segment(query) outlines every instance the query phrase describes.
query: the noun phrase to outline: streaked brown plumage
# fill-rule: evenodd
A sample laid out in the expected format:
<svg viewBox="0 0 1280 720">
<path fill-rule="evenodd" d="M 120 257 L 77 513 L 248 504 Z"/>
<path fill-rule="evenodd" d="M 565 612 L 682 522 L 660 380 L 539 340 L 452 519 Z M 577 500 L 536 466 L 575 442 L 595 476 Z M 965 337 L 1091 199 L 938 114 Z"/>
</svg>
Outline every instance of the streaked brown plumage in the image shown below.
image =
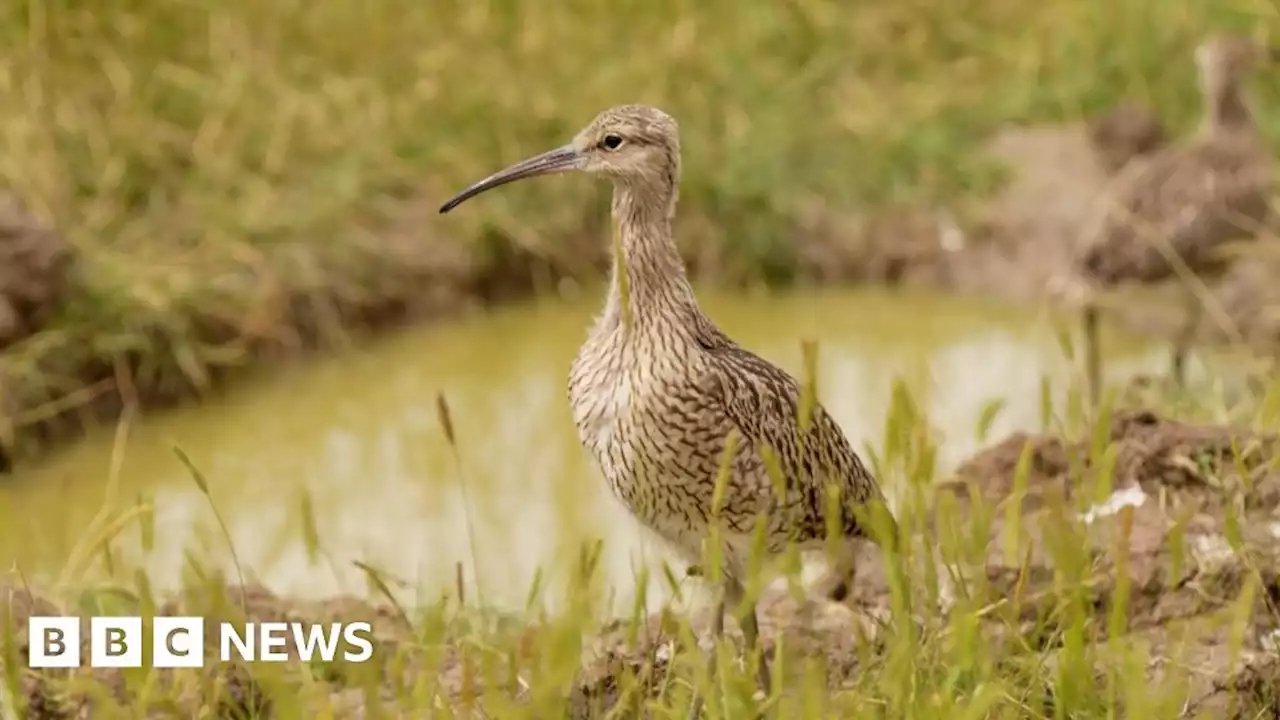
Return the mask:
<svg viewBox="0 0 1280 720">
<path fill-rule="evenodd" d="M 1137 157 L 1118 172 L 1104 200 L 1104 206 L 1089 231 L 1091 240 L 1079 261 L 1078 269 L 1093 286 L 1111 286 L 1126 282 L 1151 283 L 1167 280 L 1179 272 L 1177 262 L 1169 262 L 1172 255 L 1198 276 L 1215 277 L 1227 267 L 1221 250 L 1225 244 L 1254 237 L 1268 218 L 1274 164 L 1254 118 L 1243 87 L 1251 71 L 1268 53 L 1273 59 L 1279 54 L 1241 36 L 1221 34 L 1209 38 L 1195 50 L 1204 107 L 1202 125 L 1195 136 L 1147 157 Z M 1086 303 L 1084 318 L 1090 392 L 1096 402 L 1102 380 L 1097 337 L 1098 308 L 1092 300 Z M 1200 303 L 1188 287 L 1188 314 L 1174 349 L 1174 375 L 1181 382 L 1186 348 L 1199 320 Z"/>
<path fill-rule="evenodd" d="M 737 608 L 743 598 L 750 537 L 758 515 L 766 520 L 766 552 L 779 553 L 791 542 L 807 549 L 825 540 L 826 482 L 833 483 L 840 493 L 838 527 L 844 541 L 833 571 L 841 580 L 830 593 L 838 601 L 848 589 L 856 543 L 870 536 L 855 517 L 856 508 L 885 502 L 881 490 L 835 421 L 818 403 L 812 410 L 812 425 L 803 433 L 797 420 L 802 388 L 794 377 L 734 343 L 699 308 L 672 234 L 681 165 L 677 123 L 660 109 L 629 104 L 602 112 L 567 145 L 523 162 L 474 184 L 440 209 L 444 213 L 472 195 L 517 178 L 576 169 L 610 178 L 614 186 L 612 209 L 618 232 L 610 287 L 604 307 L 572 365 L 568 393 L 581 442 L 595 458 L 609 486 L 637 518 L 664 538 L 693 566 L 697 565 L 711 526 L 716 475 L 729 433 L 739 436 L 720 515 L 725 533 L 725 591 L 715 629 L 720 634 L 726 606 Z M 770 480 L 760 449 L 770 447 L 787 482 L 782 501 Z M 757 640 L 756 614 L 752 608 L 740 620 L 749 645 Z M 762 662 L 760 681 L 766 685 L 769 677 Z"/>
</svg>

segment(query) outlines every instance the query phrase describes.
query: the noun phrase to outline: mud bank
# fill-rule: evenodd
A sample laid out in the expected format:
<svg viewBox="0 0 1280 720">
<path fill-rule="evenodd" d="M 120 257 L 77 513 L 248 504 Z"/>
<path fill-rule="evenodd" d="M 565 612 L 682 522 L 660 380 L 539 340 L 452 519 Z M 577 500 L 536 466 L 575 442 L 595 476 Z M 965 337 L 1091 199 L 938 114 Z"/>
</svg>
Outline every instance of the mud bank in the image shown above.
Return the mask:
<svg viewBox="0 0 1280 720">
<path fill-rule="evenodd" d="M 930 530 L 921 530 L 904 561 L 924 639 L 947 631 L 949 613 L 967 612 L 980 623 L 981 637 L 1012 664 L 1060 662 L 1066 623 L 1082 628 L 1100 678 L 1115 654 L 1141 648 L 1151 684 L 1181 680 L 1179 701 L 1191 717 L 1272 717 L 1280 708 L 1280 475 L 1274 463 L 1280 439 L 1224 428 L 1183 425 L 1140 410 L 1116 414 L 1109 426 L 1107 452 L 1051 436 L 1013 435 L 974 457 L 937 489 Z M 300 708 L 329 717 L 365 717 L 370 703 L 401 713 L 443 702 L 468 716 L 498 695 L 518 704 L 526 701 L 545 661 L 540 643 L 557 632 L 554 618 L 528 623 L 512 618 L 493 624 L 414 627 L 396 610 L 349 598 L 295 603 L 260 588 L 232 586 L 220 592 L 190 591 L 159 606 L 157 614 L 195 613 L 215 618 L 322 622 L 368 620 L 376 630 L 378 662 L 368 665 L 314 662 L 252 667 L 211 663 L 206 671 L 164 671 L 149 691 L 163 698 L 152 717 L 214 707 L 221 717 L 287 717 Z M 855 593 L 846 606 L 808 600 L 784 590 L 768 590 L 761 600 L 763 645 L 787 669 L 787 684 L 818 675 L 833 696 L 864 681 L 887 661 L 883 649 L 892 600 L 884 564 L 876 548 L 865 549 Z M 629 706 L 670 691 L 673 676 L 689 672 L 686 626 L 703 639 L 711 626 L 708 610 L 694 611 L 688 626 L 664 609 L 632 628 L 629 623 L 611 622 L 580 646 L 580 664 L 565 692 L 574 717 L 600 717 L 619 702 Z M 125 703 L 127 682 L 119 672 L 22 671 L 20 687 L 31 718 L 90 717 L 99 702 Z M 940 546 L 936 534 L 958 530 L 987 536 L 962 557 L 942 558 L 958 572 L 946 603 L 934 610 L 925 597 L 920 548 Z M 26 617 L 57 609 L 11 581 L 0 594 L 16 643 L 3 656 L 24 666 Z M 1062 510 L 1087 505 L 1077 496 L 1088 483 L 1067 481 L 1106 472 L 1128 503 L 1093 504 L 1093 517 Z M 1117 597 L 1126 597 L 1121 628 L 1114 624 Z M 1018 552 L 1007 553 L 1009 535 L 1017 539 Z M 731 623 L 727 634 L 740 642 L 740 632 Z M 1071 576 L 1071 564 L 1084 568 L 1082 576 Z M 1040 706 L 1052 697 L 1023 699 Z M 1030 696 L 1050 689 L 1022 688 Z"/>
<path fill-rule="evenodd" d="M 434 198 L 407 196 L 388 199 L 377 218 L 360 221 L 357 228 L 328 244 L 283 243 L 266 252 L 201 270 L 211 279 L 187 300 L 106 313 L 78 310 L 111 302 L 85 276 L 99 271 L 45 223 L 38 221 L 9 196 L 0 201 L 0 468 L 79 434 L 88 423 L 114 420 L 126 408 L 152 408 L 175 404 L 212 392 L 229 374 L 268 359 L 357 342 L 359 337 L 406 322 L 455 314 L 538 292 L 557 292 L 605 271 L 607 260 L 600 222 L 586 220 L 549 254 L 498 234 L 468 244 L 422 231 L 433 226 Z M 742 249 L 704 227 L 685 227 L 683 253 L 695 277 L 735 287 L 756 282 L 874 284 L 1001 297 L 1016 301 L 1043 298 L 1080 241 L 1078 225 L 1110 173 L 1126 159 L 1161 147 L 1167 134 L 1143 108 L 1126 104 L 1088 123 L 1067 127 L 1016 128 L 999 133 L 983 151 L 1010 171 L 1009 183 L 993 198 L 938 211 L 893 206 L 855 216 L 814 202 L 796 212 L 788 257 L 769 269 L 743 262 Z M 1222 310 L 1205 320 L 1204 340 L 1244 338 L 1261 343 L 1280 337 L 1280 314 L 1271 310 L 1280 299 L 1269 269 L 1252 262 L 1227 278 L 1214 298 Z M 1165 334 L 1177 328 L 1176 308 L 1167 302 L 1128 305 L 1120 315 L 1135 329 Z M 115 323 L 112 327 L 84 327 L 81 316 Z"/>
</svg>

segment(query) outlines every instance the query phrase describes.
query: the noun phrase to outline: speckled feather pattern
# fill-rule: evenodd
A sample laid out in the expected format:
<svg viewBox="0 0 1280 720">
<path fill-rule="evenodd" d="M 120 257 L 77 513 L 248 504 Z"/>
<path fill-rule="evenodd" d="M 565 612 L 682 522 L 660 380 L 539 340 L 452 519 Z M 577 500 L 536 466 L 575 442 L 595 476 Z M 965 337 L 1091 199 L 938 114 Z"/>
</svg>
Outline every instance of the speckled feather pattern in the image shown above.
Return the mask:
<svg viewBox="0 0 1280 720">
<path fill-rule="evenodd" d="M 884 501 L 878 485 L 832 417 L 818 404 L 806 434 L 799 427 L 800 383 L 786 372 L 734 343 L 699 309 L 670 231 L 679 174 L 679 148 L 673 120 L 650 107 L 626 106 L 603 113 L 579 138 L 586 144 L 604 128 L 624 128 L 629 138 L 657 149 L 646 172 L 615 176 L 614 218 L 621 236 L 608 300 L 573 363 L 567 389 L 581 442 L 597 462 L 611 490 L 638 519 L 665 539 L 691 563 L 697 563 L 710 527 L 715 482 L 730 432 L 739 436 L 720 515 L 727 538 L 726 573 L 740 576 L 750 536 L 760 515 L 766 518 L 766 550 L 779 553 L 791 542 L 810 547 L 826 538 L 826 483 L 832 482 L 841 490 L 840 528 L 849 540 L 866 536 L 854 517 L 854 507 L 872 500 Z M 780 498 L 759 450 L 770 448 L 786 481 L 785 497 Z M 623 297 L 620 274 L 626 273 L 629 297 Z M 622 304 L 630 303 L 629 323 Z"/>
<path fill-rule="evenodd" d="M 797 420 L 800 389 L 793 377 L 733 343 L 704 318 L 690 318 L 692 328 L 678 333 L 654 326 L 651 318 L 638 322 L 629 334 L 620 328 L 601 328 L 584 347 L 571 372 L 570 395 L 582 443 L 596 459 L 611 489 L 640 520 L 664 537 L 695 563 L 710 522 L 715 479 L 729 432 L 737 431 L 739 438 L 721 513 L 732 549 L 743 548 L 761 512 L 767 516 L 767 550 L 781 552 L 788 540 L 807 545 L 825 538 L 825 478 L 837 483 L 843 494 L 841 526 L 847 537 L 862 536 L 851 505 L 882 497 L 871 476 L 829 414 L 817 405 L 809 432 L 802 437 Z M 773 449 L 788 485 L 785 501 L 781 503 L 758 450 L 764 445 Z"/>
</svg>

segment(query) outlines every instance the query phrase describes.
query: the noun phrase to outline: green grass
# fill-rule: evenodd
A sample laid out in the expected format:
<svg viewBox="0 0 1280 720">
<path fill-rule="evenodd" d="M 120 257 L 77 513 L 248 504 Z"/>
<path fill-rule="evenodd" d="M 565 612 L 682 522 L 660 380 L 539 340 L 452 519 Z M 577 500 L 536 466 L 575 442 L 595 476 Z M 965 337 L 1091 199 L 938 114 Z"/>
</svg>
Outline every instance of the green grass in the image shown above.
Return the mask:
<svg viewBox="0 0 1280 720">
<path fill-rule="evenodd" d="M 1241 662 L 1250 637 L 1280 624 L 1273 597 L 1278 576 L 1250 535 L 1250 520 L 1227 511 L 1208 517 L 1238 554 L 1230 564 L 1212 570 L 1185 547 L 1185 526 L 1166 531 L 1161 557 L 1174 568 L 1156 576 L 1166 610 L 1190 597 L 1205 599 L 1199 609 L 1173 621 L 1153 621 L 1148 579 L 1127 563 L 1141 563 L 1139 531 L 1129 530 L 1123 515 L 1090 531 L 1071 517 L 1111 491 L 1118 449 L 1097 432 L 1084 434 L 1070 406 L 1044 408 L 1049 431 L 1082 439 L 1091 471 L 1073 471 L 1074 497 L 1048 500 L 1044 514 L 1021 516 L 1013 503 L 960 502 L 931 494 L 935 473 L 928 418 L 901 385 L 885 421 L 885 437 L 873 459 L 877 474 L 908 489 L 898 511 L 903 551 L 884 555 L 891 572 L 887 623 L 875 642 L 837 634 L 803 654 L 804 632 L 788 631 L 774 695 L 756 700 L 751 673 L 736 664 L 731 645 L 718 647 L 715 675 L 708 674 L 703 655 L 678 645 L 667 663 L 637 649 L 656 632 L 683 644 L 694 638 L 686 615 L 665 610 L 652 619 L 641 605 L 612 614 L 609 593 L 596 579 L 599 546 L 584 547 L 572 571 L 556 580 L 566 589 L 562 606 L 551 611 L 541 602 L 547 587 L 534 584 L 524 610 L 499 612 L 482 604 L 471 588 L 405 588 L 363 564 L 371 595 L 389 608 L 383 615 L 347 610 L 342 619 L 372 619 L 379 636 L 373 663 L 319 662 L 244 666 L 213 665 L 206 671 L 126 671 L 123 686 L 137 698 L 129 710 L 115 708 L 101 677 L 45 673 L 46 695 L 60 691 L 99 699 L 93 717 L 181 716 L 354 718 L 352 703 L 363 705 L 367 716 L 469 717 L 479 707 L 490 717 L 565 717 L 597 675 L 583 675 L 580 657 L 602 631 L 613 632 L 620 668 L 614 675 L 619 706 L 591 717 L 629 717 L 641 709 L 653 717 L 683 717 L 695 688 L 706 700 L 708 717 L 831 718 L 1182 718 L 1188 688 L 1213 663 L 1203 639 L 1216 638 L 1212 653 Z M 59 579 L 30 579 L 71 613 L 169 614 L 144 573 L 122 563 L 114 549 L 124 532 L 154 538 L 150 506 L 116 501 L 109 487 L 108 501 Z M 213 572 L 194 549 L 188 556 L 180 607 L 187 612 L 224 619 L 280 617 L 287 606 L 313 622 L 333 619 L 303 604 L 271 607 L 225 587 L 242 581 Z M 1242 440 L 1234 453 L 1215 458 L 1192 446 L 1193 480 L 1247 507 L 1264 493 L 1239 480 L 1275 472 L 1275 456 L 1260 465 Z M 1200 717 L 1263 718 L 1280 706 L 1275 690 L 1280 665 L 1260 683 L 1221 693 L 1224 704 Z M 1275 431 L 1280 385 L 1226 409 L 1247 428 Z M 1197 389 L 1198 404 L 1172 395 L 1153 397 L 1156 408 L 1188 422 L 1223 416 L 1223 406 L 1211 392 Z M 301 538 L 313 562 L 335 560 L 301 503 Z M 1012 498 L 1038 493 L 1033 465 L 1025 456 L 1013 473 Z M 1035 579 L 1027 554 L 1036 527 L 1053 571 Z M 9 693 L 21 695 L 20 663 L 11 644 L 4 653 Z M 855 662 L 856 668 L 831 687 L 824 666 L 825 660 Z M 954 604 L 948 613 L 938 612 L 941 577 L 952 578 Z M 1017 579 L 1010 590 L 989 570 L 1000 556 Z M 453 436 L 446 406 L 440 408 L 449 443 L 465 455 L 467 438 Z M 193 481 L 216 509 L 216 499 L 200 470 L 188 464 Z M 1176 582 L 1181 567 L 1195 568 L 1188 588 Z M 670 580 L 641 573 L 636 585 Z M 1090 540 L 1103 542 L 1099 554 L 1083 552 Z M 1219 662 L 1216 677 L 1227 678 L 1233 666 Z M 1170 494 L 1189 490 L 1167 482 Z"/>
<path fill-rule="evenodd" d="M 1275 29 L 1276 9 L 1265 2 L 1192 0 L 1175 8 L 1157 0 L 1024 3 L 1006 0 L 848 5 L 830 0 L 799 0 L 783 3 L 671 0 L 613 5 L 336 0 L 318 7 L 285 0 L 240 0 L 214 5 L 183 0 L 112 0 L 92 6 L 25 1 L 0 9 L 5 64 L 0 72 L 0 181 L 62 230 L 81 256 L 71 297 L 45 332 L 3 354 L 4 369 L 23 426 L 89 402 L 83 386 L 126 366 L 145 401 L 184 395 L 271 348 L 330 342 L 456 274 L 474 279 L 502 273 L 515 245 L 564 274 L 584 274 L 582 247 L 604 247 L 600 219 L 605 188 L 583 179 L 548 180 L 492 195 L 445 219 L 433 214 L 438 202 L 466 184 L 515 159 L 564 140 L 606 105 L 637 101 L 661 104 L 679 117 L 685 158 L 680 237 L 705 258 L 704 269 L 730 281 L 786 282 L 797 273 L 790 238 L 797 210 L 818 197 L 832 213 L 977 197 L 997 183 L 1000 173 L 975 157 L 976 143 L 1002 122 L 1077 119 L 1127 95 L 1149 103 L 1176 125 L 1186 126 L 1196 109 L 1190 49 L 1211 28 Z M 406 252 L 439 274 L 405 263 Z"/>
</svg>

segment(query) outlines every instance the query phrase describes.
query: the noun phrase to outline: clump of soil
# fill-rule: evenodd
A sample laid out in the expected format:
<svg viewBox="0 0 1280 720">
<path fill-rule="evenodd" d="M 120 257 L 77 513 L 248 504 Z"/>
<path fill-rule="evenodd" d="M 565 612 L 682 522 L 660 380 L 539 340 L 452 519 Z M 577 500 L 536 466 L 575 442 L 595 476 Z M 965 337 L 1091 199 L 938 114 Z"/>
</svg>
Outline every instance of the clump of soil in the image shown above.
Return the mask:
<svg viewBox="0 0 1280 720">
<path fill-rule="evenodd" d="M 1247 582 L 1257 583 L 1260 592 L 1251 612 L 1243 650 L 1257 663 L 1268 656 L 1267 641 L 1280 625 L 1280 472 L 1276 468 L 1277 437 L 1231 428 L 1189 425 L 1164 419 L 1144 410 L 1131 410 L 1116 414 L 1107 433 L 1110 451 L 1091 451 L 1089 441 L 1067 442 L 1057 437 L 1016 434 L 966 462 L 942 488 L 967 506 L 974 497 L 996 506 L 983 574 L 995 597 L 1016 598 L 1021 606 L 1010 616 L 1021 642 L 1048 642 L 1055 639 L 1052 615 L 1060 611 L 1064 588 L 1056 584 L 1056 566 L 1075 557 L 1043 531 L 1050 527 L 1063 531 L 1062 517 L 1085 507 L 1093 512 L 1079 517 L 1074 537 L 1085 550 L 1089 571 L 1080 590 L 1101 634 L 1106 624 L 1110 601 L 1122 580 L 1129 585 L 1128 630 L 1160 656 L 1175 627 L 1200 631 L 1192 640 L 1205 668 L 1193 681 L 1193 703 L 1209 702 L 1229 685 L 1224 618 Z M 1109 499 L 1078 497 L 1088 485 L 1082 480 L 1109 474 L 1117 493 Z M 1008 533 L 1016 533 L 1030 542 L 1026 557 L 1007 558 L 1003 549 Z M 1007 504 L 1017 503 L 1018 528 L 1008 525 Z M 1017 468 L 1025 468 L 1021 497 L 1015 491 Z M 1126 497 L 1128 508 L 1114 501 Z"/>
<path fill-rule="evenodd" d="M 1154 497 L 1164 493 L 1170 502 L 1191 507 L 1195 511 L 1219 513 L 1232 503 L 1243 503 L 1245 508 L 1273 510 L 1280 506 L 1280 475 L 1269 467 L 1280 438 L 1227 427 L 1190 425 L 1164 419 L 1148 410 L 1120 410 L 1110 418 L 1106 440 L 1114 446 L 1114 455 L 1106 457 L 1105 466 L 1111 468 L 1112 486 L 1118 490 L 1135 487 Z M 1029 457 L 1025 482 L 1029 497 L 1023 500 L 1024 511 L 1042 506 L 1035 498 L 1056 492 L 1069 500 L 1080 484 L 1073 475 L 1102 469 L 1105 462 L 1090 451 L 1089 441 L 1068 442 L 1054 435 L 1035 436 L 1017 433 L 959 466 L 956 479 L 943 485 L 956 491 L 973 487 L 989 502 L 1001 502 L 1012 495 L 1016 469 L 1026 451 Z"/>
</svg>

